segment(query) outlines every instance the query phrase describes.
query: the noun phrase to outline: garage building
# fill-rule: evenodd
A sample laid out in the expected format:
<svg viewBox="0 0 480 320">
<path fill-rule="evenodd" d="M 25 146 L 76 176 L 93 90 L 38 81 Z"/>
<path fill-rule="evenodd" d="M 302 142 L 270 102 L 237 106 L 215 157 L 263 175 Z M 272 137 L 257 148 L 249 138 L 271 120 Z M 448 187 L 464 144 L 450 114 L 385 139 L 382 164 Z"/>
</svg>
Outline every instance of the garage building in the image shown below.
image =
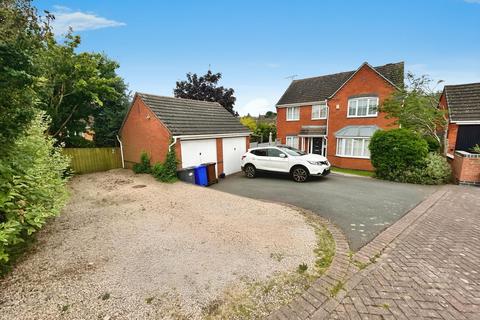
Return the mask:
<svg viewBox="0 0 480 320">
<path fill-rule="evenodd" d="M 125 164 L 128 168 L 140 160 L 141 152 L 145 151 L 150 155 L 152 164 L 164 161 L 172 138 L 179 163 L 179 167 L 184 168 L 214 161 L 217 165 L 217 174 L 223 173 L 227 175 L 240 171 L 240 165 L 241 155 L 249 148 L 249 130 L 241 124 L 238 118 L 234 116 L 218 103 L 176 98 L 140 93 L 136 93 L 131 106 L 120 130 L 120 139 L 122 143 Z"/>
</svg>

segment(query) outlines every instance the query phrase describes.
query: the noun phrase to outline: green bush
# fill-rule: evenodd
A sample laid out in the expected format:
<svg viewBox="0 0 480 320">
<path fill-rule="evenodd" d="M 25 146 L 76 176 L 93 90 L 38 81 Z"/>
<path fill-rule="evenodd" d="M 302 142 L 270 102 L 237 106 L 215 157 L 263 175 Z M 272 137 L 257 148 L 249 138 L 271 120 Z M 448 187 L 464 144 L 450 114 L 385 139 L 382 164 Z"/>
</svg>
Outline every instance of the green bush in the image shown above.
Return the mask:
<svg viewBox="0 0 480 320">
<path fill-rule="evenodd" d="M 421 137 L 412 131 L 405 129 L 394 129 L 387 131 L 377 131 L 372 138 L 369 146 L 371 154 L 371 162 L 375 169 L 376 177 L 383 179 L 395 181 L 401 181 L 403 173 L 411 168 L 419 168 L 424 166 L 424 161 L 428 153 L 428 143 Z"/>
<path fill-rule="evenodd" d="M 151 173 L 151 169 L 150 158 L 148 154 L 144 151 L 142 153 L 141 152 L 140 163 L 138 163 L 134 164 L 132 169 L 136 174 L 145 173 Z"/>
<path fill-rule="evenodd" d="M 440 150 L 440 144 L 437 139 L 434 138 L 430 136 L 424 136 L 424 138 L 426 141 L 428 145 L 429 152 L 439 152 Z"/>
<path fill-rule="evenodd" d="M 54 139 L 44 134 L 48 127 L 43 113 L 38 113 L 24 134 L 17 138 L 7 154 L 0 157 L 0 274 L 5 272 L 8 268 L 8 263 L 15 258 L 14 255 L 22 244 L 29 240 L 31 235 L 42 227 L 50 217 L 56 216 L 67 201 L 66 179 L 64 173 L 69 164 L 69 159 L 61 153 L 59 148 L 54 147 Z"/>
<path fill-rule="evenodd" d="M 451 178 L 451 170 L 450 166 L 447 161 L 444 157 L 437 153 L 429 153 L 425 159 L 423 165 L 418 167 L 408 169 L 401 175 L 401 179 L 398 181 L 404 182 L 420 184 L 424 184 L 433 185 L 443 184 L 449 182 Z"/>
<path fill-rule="evenodd" d="M 177 180 L 177 162 L 174 145 L 167 154 L 164 164 L 156 163 L 152 169 L 152 175 L 158 180 L 164 182 L 173 182 Z"/>
</svg>

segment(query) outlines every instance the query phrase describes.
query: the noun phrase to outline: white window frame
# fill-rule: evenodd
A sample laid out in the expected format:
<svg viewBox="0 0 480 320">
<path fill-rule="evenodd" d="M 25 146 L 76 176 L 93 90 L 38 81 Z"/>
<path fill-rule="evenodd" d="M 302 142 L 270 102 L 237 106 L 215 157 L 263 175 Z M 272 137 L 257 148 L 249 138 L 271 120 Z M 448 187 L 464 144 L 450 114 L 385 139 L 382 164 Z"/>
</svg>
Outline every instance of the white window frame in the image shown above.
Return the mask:
<svg viewBox="0 0 480 320">
<path fill-rule="evenodd" d="M 300 107 L 287 107 L 286 110 L 286 121 L 299 121 L 300 119 Z M 290 114 L 290 112 L 292 109 L 292 114 Z M 297 116 L 295 117 L 290 117 L 292 116 Z"/>
<path fill-rule="evenodd" d="M 326 103 L 321 103 L 323 104 L 318 104 L 312 105 L 311 115 L 311 119 L 314 120 L 319 120 L 326 119 L 328 114 L 327 107 Z M 314 108 L 317 108 L 318 106 L 318 117 L 314 117 Z M 322 110 L 324 113 L 323 117 L 322 115 Z"/>
<path fill-rule="evenodd" d="M 365 156 L 365 142 L 366 140 L 370 141 L 372 137 L 339 137 L 341 138 L 337 138 L 336 145 L 336 156 L 341 157 L 349 158 L 370 159 L 370 156 Z M 362 146 L 361 150 L 362 152 L 362 156 L 357 156 L 353 155 L 354 150 L 353 145 L 353 141 L 356 139 L 362 139 Z M 351 143 L 351 148 L 350 146 L 351 154 L 345 154 L 346 146 L 347 143 Z M 340 148 L 340 144 L 342 144 L 342 147 Z M 341 149 L 342 153 L 340 153 L 340 149 Z"/>
<path fill-rule="evenodd" d="M 299 137 L 297 136 L 286 136 L 286 145 L 294 148 L 299 149 Z"/>
<path fill-rule="evenodd" d="M 348 100 L 347 117 L 348 118 L 361 118 L 376 117 L 378 116 L 378 112 L 379 98 L 377 97 L 359 97 L 357 98 L 352 98 Z M 367 101 L 367 114 L 365 115 L 357 115 L 358 113 L 358 103 L 360 100 L 364 100 L 366 99 Z M 370 100 L 375 100 L 376 105 L 375 114 L 369 114 L 369 106 Z M 350 108 L 351 108 L 354 103 L 355 105 L 355 113 L 354 115 L 350 115 Z"/>
</svg>

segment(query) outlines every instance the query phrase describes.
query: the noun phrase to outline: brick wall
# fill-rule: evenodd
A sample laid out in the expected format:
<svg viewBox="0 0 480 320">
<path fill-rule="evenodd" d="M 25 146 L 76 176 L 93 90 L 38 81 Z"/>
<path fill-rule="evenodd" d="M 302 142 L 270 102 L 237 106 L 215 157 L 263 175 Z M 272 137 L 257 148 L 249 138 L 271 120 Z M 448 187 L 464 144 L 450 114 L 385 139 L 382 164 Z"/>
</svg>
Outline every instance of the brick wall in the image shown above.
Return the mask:
<svg viewBox="0 0 480 320">
<path fill-rule="evenodd" d="M 123 144 L 125 164 L 129 169 L 135 163 L 139 163 L 141 152 L 145 151 L 150 155 L 152 164 L 156 162 L 163 162 L 167 154 L 170 136 L 169 132 L 149 109 L 145 105 L 139 98 L 135 99 L 121 131 L 121 139 Z M 178 159 L 181 159 L 179 142 L 177 142 L 176 149 Z"/>
<path fill-rule="evenodd" d="M 480 154 L 472 154 L 467 152 L 461 151 L 456 151 L 453 159 L 450 159 L 450 163 L 452 167 L 453 176 L 456 182 L 462 184 L 471 184 L 480 185 Z"/>
</svg>

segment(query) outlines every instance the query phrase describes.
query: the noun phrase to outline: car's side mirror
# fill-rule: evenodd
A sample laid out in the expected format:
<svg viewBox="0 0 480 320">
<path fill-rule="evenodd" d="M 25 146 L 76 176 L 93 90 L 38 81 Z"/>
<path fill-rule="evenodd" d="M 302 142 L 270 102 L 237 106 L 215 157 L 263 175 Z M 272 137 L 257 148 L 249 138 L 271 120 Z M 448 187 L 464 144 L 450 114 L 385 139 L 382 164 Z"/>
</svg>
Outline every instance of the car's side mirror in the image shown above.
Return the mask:
<svg viewBox="0 0 480 320">
<path fill-rule="evenodd" d="M 280 153 L 279 156 L 281 158 L 286 158 L 286 155 L 282 153 Z"/>
</svg>

